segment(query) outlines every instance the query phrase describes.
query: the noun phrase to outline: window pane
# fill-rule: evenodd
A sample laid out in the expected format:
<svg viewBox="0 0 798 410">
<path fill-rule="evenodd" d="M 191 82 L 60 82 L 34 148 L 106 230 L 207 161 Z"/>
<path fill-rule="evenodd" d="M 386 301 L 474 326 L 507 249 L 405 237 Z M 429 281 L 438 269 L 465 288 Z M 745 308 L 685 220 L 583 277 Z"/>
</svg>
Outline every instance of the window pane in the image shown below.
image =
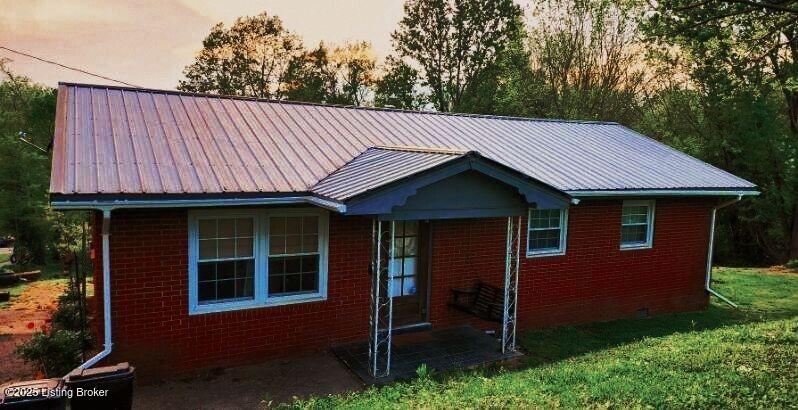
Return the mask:
<svg viewBox="0 0 798 410">
<path fill-rule="evenodd" d="M 230 258 L 235 257 L 235 239 L 218 239 L 218 258 Z"/>
<path fill-rule="evenodd" d="M 317 273 L 319 269 L 318 268 L 319 256 L 306 256 L 301 258 L 301 271 L 304 273 Z"/>
<path fill-rule="evenodd" d="M 231 238 L 235 237 L 235 229 L 236 223 L 234 219 L 218 219 L 218 238 Z"/>
<path fill-rule="evenodd" d="M 284 292 L 289 293 L 293 293 L 301 291 L 301 274 L 292 274 L 285 276 L 285 285 Z"/>
<path fill-rule="evenodd" d="M 405 221 L 404 224 L 404 236 L 414 236 L 418 235 L 418 221 Z"/>
<path fill-rule="evenodd" d="M 561 210 L 557 209 L 552 209 L 550 210 L 534 210 L 530 211 L 530 229 L 543 228 L 560 228 L 560 216 Z"/>
<path fill-rule="evenodd" d="M 417 292 L 416 286 L 415 277 L 405 277 L 403 283 L 402 295 L 415 295 Z"/>
<path fill-rule="evenodd" d="M 236 298 L 249 297 L 254 294 L 254 280 L 251 278 L 246 278 L 244 279 L 237 279 L 235 283 L 236 283 L 235 290 L 236 288 Z"/>
<path fill-rule="evenodd" d="M 300 235 L 302 231 L 302 217 L 286 217 L 286 234 Z"/>
<path fill-rule="evenodd" d="M 269 295 L 275 295 L 283 292 L 284 286 L 284 275 L 276 275 L 272 276 L 270 273 L 269 280 L 269 292 L 268 290 Z"/>
<path fill-rule="evenodd" d="M 318 217 L 314 216 L 304 216 L 303 219 L 303 225 L 302 230 L 303 234 L 316 234 L 318 231 Z"/>
<path fill-rule="evenodd" d="M 198 281 L 202 282 L 203 281 L 210 281 L 216 279 L 216 264 L 213 262 L 208 262 L 204 263 L 198 263 Z"/>
<path fill-rule="evenodd" d="M 270 258 L 269 263 L 269 275 L 280 275 L 285 273 L 285 262 L 284 258 Z"/>
<path fill-rule="evenodd" d="M 400 278 L 394 278 L 396 279 L 392 279 L 392 286 L 391 296 L 394 297 L 398 296 L 402 296 L 402 279 Z"/>
<path fill-rule="evenodd" d="M 623 244 L 642 244 L 647 242 L 647 225 L 633 225 L 629 226 L 622 226 L 622 237 L 621 239 Z"/>
<path fill-rule="evenodd" d="M 208 259 L 217 259 L 217 240 L 213 239 L 203 239 L 199 241 L 199 259 L 203 260 Z"/>
<path fill-rule="evenodd" d="M 236 220 L 236 236 L 240 238 L 243 237 L 253 237 L 253 224 L 254 222 L 252 218 L 240 218 Z"/>
<path fill-rule="evenodd" d="M 272 235 L 269 239 L 269 254 L 285 254 L 285 236 L 276 236 Z"/>
<path fill-rule="evenodd" d="M 244 238 L 242 239 L 236 239 L 236 257 L 249 257 L 253 256 L 253 238 Z"/>
<path fill-rule="evenodd" d="M 254 278 L 254 260 L 245 260 L 243 261 L 236 261 L 235 274 L 237 279 L 246 278 Z"/>
<path fill-rule="evenodd" d="M 529 232 L 529 250 L 535 251 L 544 250 L 555 250 L 560 248 L 560 228 L 555 229 L 535 230 Z"/>
<path fill-rule="evenodd" d="M 213 238 L 217 237 L 217 224 L 215 219 L 202 219 L 198 221 L 199 234 L 199 238 L 204 239 L 209 238 Z"/>
<path fill-rule="evenodd" d="M 416 268 L 417 268 L 416 263 L 417 258 L 413 257 L 403 258 L 404 263 L 403 264 L 403 275 L 406 276 L 411 276 L 416 274 L 417 273 Z"/>
<path fill-rule="evenodd" d="M 403 256 L 415 256 L 417 253 L 417 237 L 405 237 L 404 240 L 404 245 Z"/>
<path fill-rule="evenodd" d="M 231 299 L 235 298 L 235 280 L 223 280 L 221 281 L 217 281 L 217 300 L 227 299 Z"/>
<path fill-rule="evenodd" d="M 301 257 L 286 257 L 285 260 L 285 273 L 301 273 Z"/>
<path fill-rule="evenodd" d="M 318 235 L 314 234 L 308 235 L 302 235 L 302 247 L 301 252 L 318 252 Z"/>
<path fill-rule="evenodd" d="M 403 243 L 404 245 L 403 239 L 400 237 L 396 237 L 398 238 L 394 238 L 394 251 L 393 249 L 394 255 L 392 255 L 396 258 L 400 258 L 404 255 L 403 250 L 404 248 Z"/>
<path fill-rule="evenodd" d="M 224 262 L 216 262 L 217 274 L 217 280 L 230 279 L 235 279 L 235 262 L 231 261 Z"/>
<path fill-rule="evenodd" d="M 215 294 L 216 296 L 216 285 L 214 280 L 210 282 L 200 282 L 198 285 L 198 301 L 203 302 L 212 301 L 216 299 Z"/>
<path fill-rule="evenodd" d="M 301 287 L 303 291 L 314 292 L 318 291 L 318 273 L 304 273 L 302 276 L 302 285 Z"/>
<path fill-rule="evenodd" d="M 314 292 L 318 292 L 319 264 L 319 255 L 313 255 L 311 256 L 301 256 L 271 257 L 269 263 L 269 296 L 284 294 Z"/>
<path fill-rule="evenodd" d="M 270 235 L 282 235 L 285 233 L 286 217 L 271 217 L 269 223 L 269 231 Z"/>
<path fill-rule="evenodd" d="M 391 277 L 395 277 L 402 276 L 403 274 L 403 262 L 402 264 L 403 259 L 401 258 L 395 258 L 394 257 L 393 262 L 390 266 L 389 273 Z"/>
<path fill-rule="evenodd" d="M 647 223 L 648 215 L 648 206 L 624 206 L 622 214 L 622 224 L 640 224 Z"/>
<path fill-rule="evenodd" d="M 285 250 L 285 254 L 291 254 L 300 253 L 302 250 L 302 239 L 301 235 L 287 235 L 285 238 L 286 243 Z"/>
</svg>

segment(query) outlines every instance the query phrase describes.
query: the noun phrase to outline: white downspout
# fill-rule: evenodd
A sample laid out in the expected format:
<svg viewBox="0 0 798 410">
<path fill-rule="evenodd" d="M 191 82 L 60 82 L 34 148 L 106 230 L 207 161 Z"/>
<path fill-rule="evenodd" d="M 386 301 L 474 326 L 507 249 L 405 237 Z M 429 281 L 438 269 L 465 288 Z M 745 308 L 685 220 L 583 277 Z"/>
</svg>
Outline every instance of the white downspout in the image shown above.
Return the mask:
<svg viewBox="0 0 798 410">
<path fill-rule="evenodd" d="M 103 307 L 104 329 L 104 349 L 100 352 L 79 366 L 76 370 L 82 370 L 92 366 L 110 354 L 112 349 L 111 316 L 111 291 L 109 249 L 110 242 L 109 238 L 110 232 L 110 225 L 111 209 L 103 209 L 102 236 L 102 257 L 103 291 Z"/>
<path fill-rule="evenodd" d="M 715 229 L 716 215 L 717 210 L 740 201 L 743 195 L 738 195 L 736 198 L 719 204 L 712 208 L 711 213 L 710 235 L 707 256 L 705 284 L 705 289 L 710 293 L 735 308 L 739 307 L 738 306 L 720 293 L 711 288 L 713 250 Z"/>
</svg>

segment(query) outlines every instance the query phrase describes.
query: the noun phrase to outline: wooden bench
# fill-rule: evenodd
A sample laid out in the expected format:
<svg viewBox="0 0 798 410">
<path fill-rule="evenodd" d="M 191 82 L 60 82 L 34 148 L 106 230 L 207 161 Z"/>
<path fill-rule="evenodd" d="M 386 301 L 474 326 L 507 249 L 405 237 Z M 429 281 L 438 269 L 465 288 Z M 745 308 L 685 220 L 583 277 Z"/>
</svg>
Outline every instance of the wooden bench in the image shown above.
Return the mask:
<svg viewBox="0 0 798 410">
<path fill-rule="evenodd" d="M 448 304 L 456 309 L 476 316 L 484 320 L 497 322 L 501 322 L 503 318 L 504 302 L 504 290 L 480 281 L 472 288 L 467 289 L 457 288 L 451 289 L 453 296 L 453 300 Z"/>
</svg>

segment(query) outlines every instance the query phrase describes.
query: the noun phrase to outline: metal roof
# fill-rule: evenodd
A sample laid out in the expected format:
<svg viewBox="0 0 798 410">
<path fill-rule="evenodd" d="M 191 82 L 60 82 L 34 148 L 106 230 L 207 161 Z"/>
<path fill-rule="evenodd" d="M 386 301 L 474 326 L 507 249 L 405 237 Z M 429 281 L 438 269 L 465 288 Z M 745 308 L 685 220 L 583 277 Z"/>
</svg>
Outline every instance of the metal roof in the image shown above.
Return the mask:
<svg viewBox="0 0 798 410">
<path fill-rule="evenodd" d="M 315 185 L 311 190 L 314 193 L 333 200 L 343 201 L 371 190 L 412 175 L 430 169 L 454 159 L 462 157 L 464 153 L 456 151 L 431 151 L 384 148 L 370 148 Z"/>
<path fill-rule="evenodd" d="M 429 150 L 477 151 L 483 156 L 563 191 L 672 190 L 753 190 L 755 185 L 615 123 L 548 120 L 350 107 L 214 96 L 168 91 L 79 84 L 59 84 L 50 193 L 59 194 L 192 194 L 309 192 L 314 186 L 329 193 L 374 185 L 380 177 L 362 179 L 362 175 L 376 170 L 365 155 L 379 155 L 380 151 L 367 149 L 380 146 L 424 147 Z M 395 172 L 412 173 L 436 161 L 455 155 L 448 152 L 407 155 L 404 161 L 396 150 L 382 160 L 394 167 Z"/>
</svg>

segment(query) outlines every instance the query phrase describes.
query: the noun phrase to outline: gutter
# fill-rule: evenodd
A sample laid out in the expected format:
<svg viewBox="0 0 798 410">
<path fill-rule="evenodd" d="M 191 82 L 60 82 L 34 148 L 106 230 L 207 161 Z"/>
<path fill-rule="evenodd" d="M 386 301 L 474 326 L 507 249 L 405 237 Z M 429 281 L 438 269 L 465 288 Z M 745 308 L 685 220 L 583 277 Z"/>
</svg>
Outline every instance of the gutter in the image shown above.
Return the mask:
<svg viewBox="0 0 798 410">
<path fill-rule="evenodd" d="M 720 299 L 736 309 L 739 306 L 715 290 L 711 288 L 713 251 L 715 228 L 716 216 L 717 210 L 738 202 L 742 199 L 742 193 L 735 198 L 721 203 L 713 207 L 711 211 L 711 215 L 710 234 L 707 255 L 705 286 L 706 291 Z"/>
<path fill-rule="evenodd" d="M 751 195 L 755 196 L 761 193 L 755 190 L 682 190 L 660 189 L 653 189 L 651 190 L 568 190 L 564 192 L 576 198 L 595 197 L 623 197 L 634 196 L 643 197 L 654 196 L 661 197 L 666 196 L 685 197 L 708 196 L 733 196 L 738 197 Z"/>
<path fill-rule="evenodd" d="M 110 257 L 109 243 L 111 209 L 103 209 L 102 236 L 102 262 L 103 284 L 103 308 L 104 330 L 104 349 L 100 352 L 79 366 L 76 370 L 83 370 L 92 366 L 110 354 L 112 350 L 111 313 L 111 293 L 110 266 L 109 255 Z"/>
<path fill-rule="evenodd" d="M 209 207 L 230 206 L 300 204 L 310 204 L 341 213 L 346 213 L 346 205 L 314 196 L 297 196 L 293 197 L 253 198 L 193 199 L 156 199 L 134 200 L 121 199 L 111 200 L 51 200 L 51 208 L 59 210 L 76 210 L 99 209 L 103 210 L 120 209 L 151 208 Z"/>
</svg>

